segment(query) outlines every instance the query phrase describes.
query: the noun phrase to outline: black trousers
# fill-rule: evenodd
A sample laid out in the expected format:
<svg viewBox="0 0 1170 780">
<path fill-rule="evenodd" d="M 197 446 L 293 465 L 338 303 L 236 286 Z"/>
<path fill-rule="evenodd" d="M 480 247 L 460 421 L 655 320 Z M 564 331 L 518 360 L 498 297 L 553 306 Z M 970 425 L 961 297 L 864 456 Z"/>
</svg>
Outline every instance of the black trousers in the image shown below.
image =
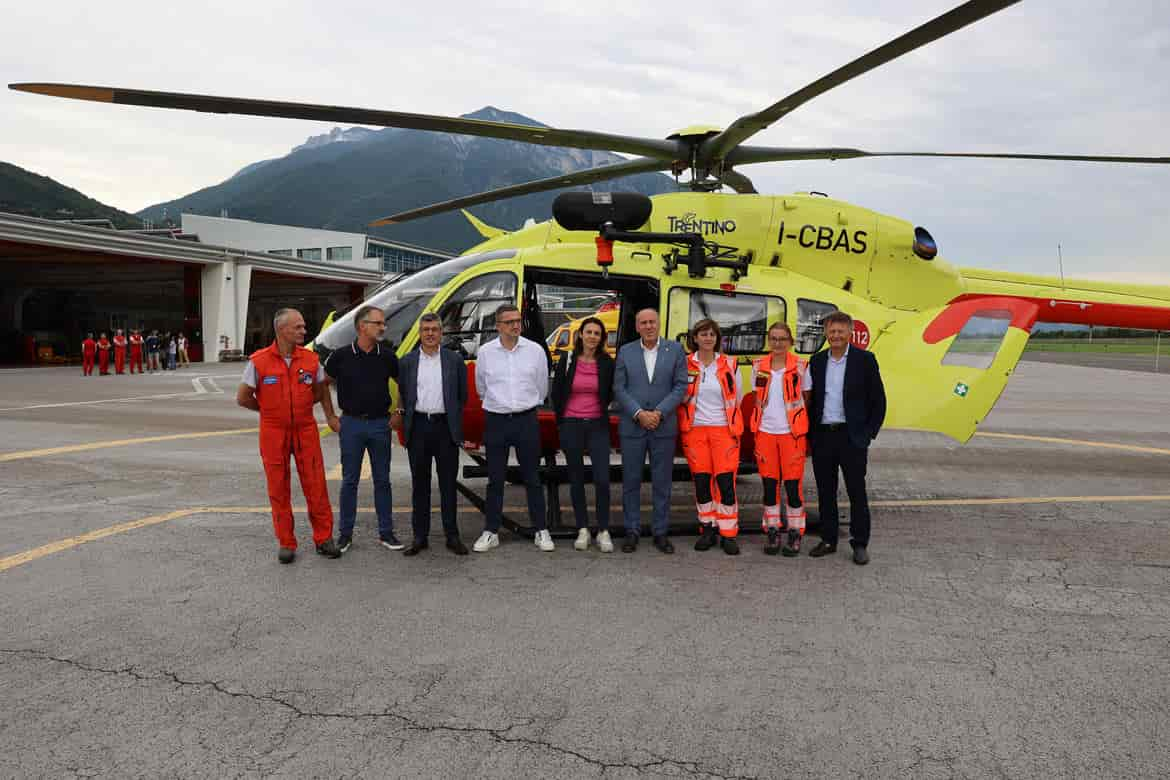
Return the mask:
<svg viewBox="0 0 1170 780">
<path fill-rule="evenodd" d="M 566 468 L 577 529 L 588 528 L 588 514 L 586 501 L 584 456 L 587 452 L 590 456 L 596 504 L 595 517 L 597 530 L 609 530 L 610 486 L 609 473 L 610 447 L 609 422 L 607 418 L 588 419 L 564 418 L 559 427 L 560 444 L 566 458 Z"/>
<path fill-rule="evenodd" d="M 517 461 L 526 487 L 528 508 L 532 527 L 535 531 L 545 530 L 547 521 L 545 499 L 539 474 L 540 448 L 539 425 L 536 410 L 514 414 L 497 414 L 485 411 L 484 441 L 488 472 L 485 531 L 498 532 L 502 522 L 504 491 L 510 447 L 515 447 Z"/>
<path fill-rule="evenodd" d="M 869 541 L 871 523 L 865 481 L 867 470 L 867 449 L 857 447 L 850 441 L 848 431 L 843 427 L 836 430 L 815 429 L 811 432 L 813 469 L 818 494 L 822 540 L 837 545 L 839 533 L 839 516 L 837 500 L 839 470 L 844 476 L 846 489 L 850 502 L 850 518 L 851 544 L 855 547 L 866 547 Z"/>
<path fill-rule="evenodd" d="M 411 435 L 407 448 L 412 478 L 412 525 L 415 540 L 425 540 L 429 534 L 431 522 L 431 500 L 432 460 L 436 466 L 439 485 L 441 513 L 443 528 L 448 537 L 458 537 L 456 485 L 459 456 L 459 449 L 452 439 L 445 415 L 430 419 L 424 414 L 416 413 L 413 417 Z"/>
</svg>

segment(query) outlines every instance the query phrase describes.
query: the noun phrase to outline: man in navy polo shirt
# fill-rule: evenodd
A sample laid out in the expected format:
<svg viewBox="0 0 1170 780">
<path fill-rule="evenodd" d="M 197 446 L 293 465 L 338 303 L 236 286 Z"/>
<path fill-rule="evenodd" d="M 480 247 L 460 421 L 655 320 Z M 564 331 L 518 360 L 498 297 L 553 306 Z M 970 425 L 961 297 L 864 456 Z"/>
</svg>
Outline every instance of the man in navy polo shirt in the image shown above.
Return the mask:
<svg viewBox="0 0 1170 780">
<path fill-rule="evenodd" d="M 327 391 L 322 405 L 331 429 L 339 434 L 342 474 L 339 508 L 340 520 L 338 547 L 345 553 L 351 546 L 357 508 L 357 492 L 364 455 L 368 452 L 374 486 L 374 496 L 381 545 L 391 550 L 402 550 L 404 546 L 394 534 L 392 518 L 392 500 L 389 474 L 391 455 L 391 432 L 390 425 L 391 401 L 389 381 L 398 377 L 398 360 L 392 346 L 380 342 L 386 326 L 383 312 L 374 306 L 364 306 L 357 310 L 354 320 L 357 337 L 350 345 L 339 348 L 329 356 L 324 365 L 328 380 L 337 385 L 338 401 L 342 414 L 340 420 L 335 413 Z"/>
</svg>

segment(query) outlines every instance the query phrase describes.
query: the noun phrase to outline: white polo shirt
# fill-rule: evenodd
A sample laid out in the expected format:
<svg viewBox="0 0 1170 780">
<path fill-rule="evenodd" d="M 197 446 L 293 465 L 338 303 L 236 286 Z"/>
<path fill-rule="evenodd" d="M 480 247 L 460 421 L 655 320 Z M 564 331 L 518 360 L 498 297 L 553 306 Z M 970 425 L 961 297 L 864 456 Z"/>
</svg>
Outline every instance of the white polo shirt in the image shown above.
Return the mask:
<svg viewBox="0 0 1170 780">
<path fill-rule="evenodd" d="M 723 393 L 718 374 L 718 361 L 720 356 L 717 352 L 714 362 L 707 366 L 700 365 L 699 387 L 697 393 L 694 426 L 727 426 L 726 410 L 724 406 Z M 740 373 L 737 369 L 734 373 L 737 402 L 742 399 L 742 384 Z"/>
<path fill-rule="evenodd" d="M 772 384 L 770 388 L 767 403 L 763 410 L 760 422 L 760 431 L 769 434 L 786 434 L 791 431 L 785 406 L 784 395 L 781 381 L 784 371 L 773 371 Z M 806 364 L 801 380 L 801 392 L 811 392 L 813 385 L 810 370 Z M 753 367 L 751 387 L 754 387 L 757 373 Z"/>
</svg>

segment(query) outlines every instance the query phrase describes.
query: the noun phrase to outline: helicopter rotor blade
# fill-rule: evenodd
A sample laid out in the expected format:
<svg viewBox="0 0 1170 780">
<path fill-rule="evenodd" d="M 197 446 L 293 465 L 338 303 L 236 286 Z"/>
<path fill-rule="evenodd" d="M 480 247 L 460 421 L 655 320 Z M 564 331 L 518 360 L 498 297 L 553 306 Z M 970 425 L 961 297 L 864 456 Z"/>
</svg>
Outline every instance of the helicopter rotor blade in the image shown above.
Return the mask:
<svg viewBox="0 0 1170 780">
<path fill-rule="evenodd" d="M 336 123 L 392 127 L 478 136 L 543 145 L 618 152 L 670 159 L 680 156 L 680 144 L 675 141 L 570 129 L 560 129 L 462 118 L 337 106 L 93 86 L 45 83 L 20 83 L 8 85 L 13 90 L 58 97 L 118 104 L 186 110 L 211 113 L 302 119 Z"/>
<path fill-rule="evenodd" d="M 621 163 L 599 167 L 483 192 L 458 198 L 385 217 L 369 223 L 370 227 L 384 226 L 435 215 L 453 210 L 513 197 L 567 187 L 588 184 L 628 175 L 666 170 L 672 166 L 670 161 L 651 158 L 641 158 Z"/>
<path fill-rule="evenodd" d="M 733 149 L 746 140 L 812 99 L 897 58 L 1019 2 L 1021 0 L 970 0 L 965 3 L 881 46 L 811 83 L 761 111 L 741 117 L 720 133 L 706 142 L 701 149 L 702 158 L 709 161 L 726 158 Z"/>
<path fill-rule="evenodd" d="M 754 185 L 748 177 L 741 173 L 730 168 L 725 168 L 722 175 L 722 180 L 724 184 L 731 187 L 736 193 L 743 194 L 757 194 L 758 192 Z"/>
<path fill-rule="evenodd" d="M 1170 157 L 1149 157 L 1114 155 L 1079 155 L 1020 153 L 917 152 L 872 152 L 851 148 L 795 148 L 743 146 L 732 151 L 727 161 L 740 166 L 753 163 L 823 159 L 828 160 L 876 157 L 921 157 L 1043 160 L 1137 164 L 1170 164 Z"/>
</svg>

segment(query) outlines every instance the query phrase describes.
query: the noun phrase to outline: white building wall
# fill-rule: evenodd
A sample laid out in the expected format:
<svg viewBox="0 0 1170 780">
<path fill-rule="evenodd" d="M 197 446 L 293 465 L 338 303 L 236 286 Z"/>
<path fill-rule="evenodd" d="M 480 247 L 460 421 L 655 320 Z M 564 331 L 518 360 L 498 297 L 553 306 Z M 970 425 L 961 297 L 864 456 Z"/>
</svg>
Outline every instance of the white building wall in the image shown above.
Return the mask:
<svg viewBox="0 0 1170 780">
<path fill-rule="evenodd" d="M 201 297 L 205 362 L 218 362 L 220 349 L 241 349 L 244 343 L 252 266 L 228 261 L 221 264 L 204 266 L 201 277 Z M 224 336 L 228 340 L 225 347 Z"/>
<path fill-rule="evenodd" d="M 200 243 L 258 252 L 291 251 L 291 257 L 297 257 L 297 250 L 314 249 L 320 252 L 320 261 L 329 263 L 328 250 L 332 247 L 350 247 L 351 261 L 336 263 L 342 266 L 376 271 L 380 270 L 379 259 L 366 257 L 366 235 L 362 234 L 262 223 L 243 220 L 183 213 L 181 219 L 183 233 L 198 235 Z"/>
</svg>

